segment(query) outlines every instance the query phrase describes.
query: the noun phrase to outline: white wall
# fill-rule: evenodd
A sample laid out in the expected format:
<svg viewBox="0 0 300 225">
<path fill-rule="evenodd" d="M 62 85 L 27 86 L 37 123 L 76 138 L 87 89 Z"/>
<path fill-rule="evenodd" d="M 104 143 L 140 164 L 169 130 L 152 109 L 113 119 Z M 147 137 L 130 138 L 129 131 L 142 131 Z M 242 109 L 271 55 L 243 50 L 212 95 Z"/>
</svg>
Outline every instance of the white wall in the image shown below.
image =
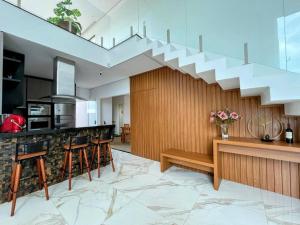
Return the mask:
<svg viewBox="0 0 300 225">
<path fill-rule="evenodd" d="M 97 101 L 97 113 L 98 111 L 97 119 L 98 123 L 103 123 L 102 114 L 102 104 L 101 99 L 114 97 L 115 96 L 126 95 L 130 93 L 130 82 L 129 78 L 127 78 L 121 80 L 94 88 L 90 90 L 90 100 L 94 100 Z"/>
<path fill-rule="evenodd" d="M 112 98 L 112 107 L 113 121 L 116 126 L 115 131 L 116 134 L 120 134 L 120 126 L 124 125 L 122 124 L 120 124 L 119 117 L 119 105 L 123 105 L 123 121 L 124 119 L 124 96 L 117 96 Z M 124 123 L 124 121 L 122 122 Z"/>
<path fill-rule="evenodd" d="M 129 124 L 130 124 L 130 95 L 125 95 L 124 98 L 124 123 Z"/>
<path fill-rule="evenodd" d="M 87 100 L 90 100 L 90 89 L 84 88 L 76 87 L 76 96 L 83 98 Z"/>
<path fill-rule="evenodd" d="M 116 96 L 125 95 L 130 93 L 130 83 L 129 78 L 127 78 L 118 81 L 94 88 L 90 90 L 90 99 L 92 100 L 96 100 L 104 98 Z"/>
<path fill-rule="evenodd" d="M 81 102 L 76 102 L 76 127 L 84 127 L 88 126 L 88 121 L 87 106 L 87 102 L 83 101 Z"/>
<path fill-rule="evenodd" d="M 101 110 L 100 108 L 101 114 L 101 124 L 105 124 L 103 123 L 106 122 L 106 124 L 112 124 L 112 98 L 110 97 L 111 98 L 107 98 L 101 99 Z"/>
</svg>

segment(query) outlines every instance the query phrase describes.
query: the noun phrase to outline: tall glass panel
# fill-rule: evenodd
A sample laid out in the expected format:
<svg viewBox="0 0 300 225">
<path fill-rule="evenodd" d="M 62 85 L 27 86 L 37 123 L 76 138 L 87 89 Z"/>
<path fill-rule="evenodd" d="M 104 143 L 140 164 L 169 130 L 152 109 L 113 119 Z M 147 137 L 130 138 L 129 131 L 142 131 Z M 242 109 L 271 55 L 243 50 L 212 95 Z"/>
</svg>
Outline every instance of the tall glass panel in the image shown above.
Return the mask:
<svg viewBox="0 0 300 225">
<path fill-rule="evenodd" d="M 96 21 L 91 24 L 88 30 L 84 33 L 84 37 L 93 36 L 95 37 L 94 40 L 97 44 L 101 45 L 101 38 L 103 41 L 103 45 L 105 48 L 109 48 L 113 47 L 113 44 L 117 45 L 119 43 L 130 37 L 131 33 L 136 34 L 138 31 L 138 0 L 129 0 L 125 1 L 115 1 L 116 3 L 101 17 Z"/>
<path fill-rule="evenodd" d="M 278 28 L 284 24 L 277 20 L 284 15 L 282 8 L 283 4 L 282 0 L 228 0 L 224 1 L 212 0 L 187 0 L 187 21 L 188 45 L 196 47 L 198 34 L 203 36 L 203 44 L 204 50 L 213 52 L 232 57 L 243 59 L 244 55 L 244 43 L 248 43 L 249 58 L 249 62 L 254 62 L 263 64 L 274 67 L 279 67 L 280 49 L 280 44 L 278 34 Z"/>
<path fill-rule="evenodd" d="M 141 34 L 143 31 L 143 26 L 145 25 L 147 29 L 147 35 L 148 37 L 165 41 L 167 40 L 167 30 L 170 29 L 170 38 L 172 43 L 186 44 L 186 34 L 187 36 L 186 27 L 186 0 L 139 0 L 139 8 L 140 28 Z"/>
<path fill-rule="evenodd" d="M 285 34 L 286 52 L 287 57 L 286 60 L 286 69 L 289 71 L 300 73 L 300 1 L 298 0 L 285 0 L 284 3 L 284 10 L 285 17 L 284 21 L 285 25 L 285 31 L 284 29 Z"/>
</svg>

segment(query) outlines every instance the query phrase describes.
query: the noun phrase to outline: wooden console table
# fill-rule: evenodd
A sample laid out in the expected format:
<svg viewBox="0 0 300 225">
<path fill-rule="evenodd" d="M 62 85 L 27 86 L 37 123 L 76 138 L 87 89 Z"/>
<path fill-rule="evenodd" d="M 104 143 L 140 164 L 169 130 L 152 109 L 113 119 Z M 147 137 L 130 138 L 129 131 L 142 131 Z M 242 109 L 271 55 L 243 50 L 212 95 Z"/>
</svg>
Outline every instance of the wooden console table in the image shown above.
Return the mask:
<svg viewBox="0 0 300 225">
<path fill-rule="evenodd" d="M 221 154 L 222 152 L 235 154 L 269 159 L 279 160 L 291 162 L 300 163 L 300 144 L 288 144 L 282 141 L 268 142 L 263 142 L 257 139 L 245 138 L 239 138 L 231 137 L 227 140 L 222 140 L 221 138 L 217 138 L 213 140 L 213 151 L 214 173 L 214 189 L 218 190 L 221 180 L 222 169 L 221 160 Z"/>
</svg>

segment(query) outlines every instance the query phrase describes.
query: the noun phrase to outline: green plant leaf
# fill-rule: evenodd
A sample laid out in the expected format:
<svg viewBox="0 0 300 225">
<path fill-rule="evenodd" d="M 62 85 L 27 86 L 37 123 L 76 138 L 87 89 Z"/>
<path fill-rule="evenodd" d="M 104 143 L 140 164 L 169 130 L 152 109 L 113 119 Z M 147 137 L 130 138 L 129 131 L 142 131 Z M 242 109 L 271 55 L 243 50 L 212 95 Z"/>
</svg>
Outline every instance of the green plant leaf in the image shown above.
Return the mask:
<svg viewBox="0 0 300 225">
<path fill-rule="evenodd" d="M 73 15 L 77 17 L 80 17 L 81 16 L 81 12 L 77 9 L 73 9 L 72 12 Z"/>
<path fill-rule="evenodd" d="M 69 9 L 69 6 L 72 5 L 72 0 L 62 0 L 62 1 L 56 4 L 56 8 L 53 9 L 53 11 L 55 15 L 55 17 L 51 17 L 47 19 L 50 22 L 54 24 L 58 24 L 62 22 L 63 21 L 70 21 L 74 27 L 74 28 L 76 31 L 76 33 L 81 33 L 82 28 L 80 23 L 76 22 L 79 16 L 80 18 L 81 14 L 81 11 L 80 13 L 79 9 Z"/>
</svg>

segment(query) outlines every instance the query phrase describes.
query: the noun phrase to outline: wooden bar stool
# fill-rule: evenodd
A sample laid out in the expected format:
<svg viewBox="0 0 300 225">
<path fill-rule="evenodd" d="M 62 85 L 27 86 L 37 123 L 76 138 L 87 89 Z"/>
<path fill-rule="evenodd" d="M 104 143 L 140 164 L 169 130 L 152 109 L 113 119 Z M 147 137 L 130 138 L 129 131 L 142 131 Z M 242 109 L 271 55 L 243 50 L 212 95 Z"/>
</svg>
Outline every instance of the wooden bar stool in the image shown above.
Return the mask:
<svg viewBox="0 0 300 225">
<path fill-rule="evenodd" d="M 12 158 L 13 161 L 11 179 L 10 188 L 8 196 L 8 201 L 12 201 L 11 216 L 13 216 L 15 212 L 17 194 L 19 186 L 21 176 L 22 166 L 23 161 L 35 158 L 36 162 L 39 180 L 39 187 L 41 190 L 43 186 L 45 191 L 46 200 L 49 200 L 48 188 L 47 184 L 45 166 L 43 156 L 46 155 L 49 148 L 49 140 L 41 140 L 36 142 L 21 143 L 17 143 L 15 155 Z"/>
<path fill-rule="evenodd" d="M 66 144 L 63 146 L 65 151 L 65 157 L 61 177 L 62 175 L 62 179 L 64 178 L 66 170 L 67 165 L 68 165 L 69 179 L 69 190 L 71 190 L 72 182 L 72 160 L 73 152 L 77 151 L 79 153 L 80 169 L 82 174 L 83 170 L 83 164 L 82 166 L 83 156 L 86 165 L 88 176 L 90 181 L 92 181 L 91 175 L 90 172 L 90 168 L 87 155 L 86 149 L 88 148 L 89 144 L 89 140 L 88 136 L 77 136 L 79 137 L 70 136 L 69 140 L 69 144 Z"/>
<path fill-rule="evenodd" d="M 121 128 L 122 132 L 121 130 L 121 142 L 124 143 L 126 142 L 126 137 L 129 136 L 130 136 L 130 125 L 128 124 L 124 124 L 123 128 L 122 126 Z"/>
<path fill-rule="evenodd" d="M 106 166 L 107 152 L 108 152 L 110 157 L 110 161 L 112 166 L 113 172 L 115 172 L 115 170 L 112 153 L 111 146 L 110 144 L 113 140 L 113 135 L 114 127 L 109 127 L 105 128 L 100 128 L 102 129 L 98 132 L 97 136 L 92 138 L 91 142 L 93 146 L 92 150 L 92 154 L 91 165 L 92 166 L 94 162 L 96 151 L 97 153 L 97 163 L 98 177 L 100 177 L 100 173 L 101 155 L 101 148 L 104 149 L 104 163 Z"/>
</svg>

